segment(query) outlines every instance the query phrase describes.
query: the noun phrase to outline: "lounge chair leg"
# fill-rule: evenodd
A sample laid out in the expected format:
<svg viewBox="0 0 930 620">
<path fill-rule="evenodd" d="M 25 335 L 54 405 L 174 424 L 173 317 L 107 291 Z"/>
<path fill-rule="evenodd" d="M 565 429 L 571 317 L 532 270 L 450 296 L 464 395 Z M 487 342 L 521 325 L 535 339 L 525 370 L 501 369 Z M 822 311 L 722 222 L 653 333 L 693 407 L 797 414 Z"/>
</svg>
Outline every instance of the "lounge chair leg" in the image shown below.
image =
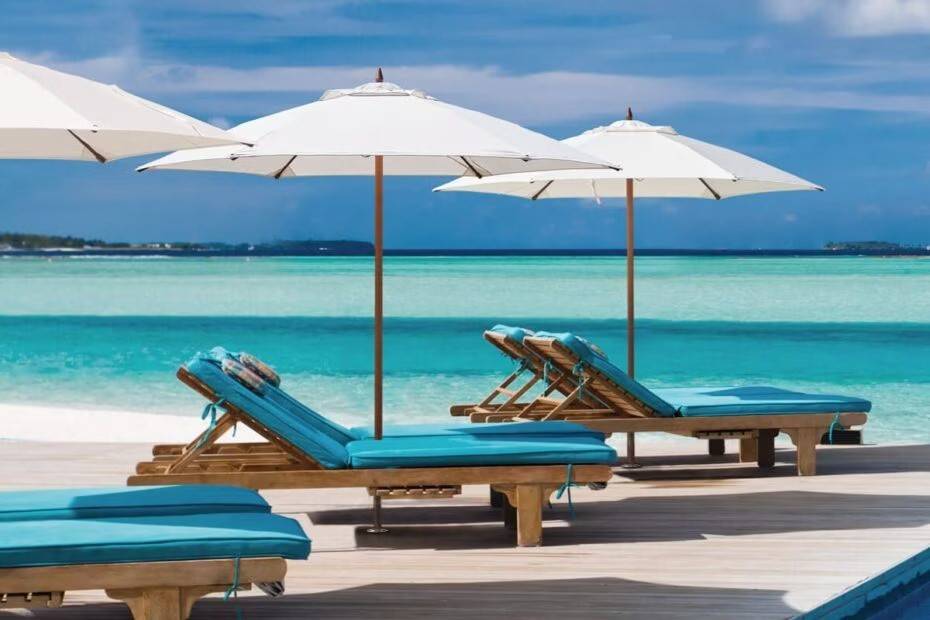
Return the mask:
<svg viewBox="0 0 930 620">
<path fill-rule="evenodd" d="M 538 485 L 519 485 L 515 488 L 517 520 L 517 544 L 521 547 L 540 546 L 542 538 L 542 488 Z"/>
<path fill-rule="evenodd" d="M 372 513 L 373 519 L 372 526 L 366 529 L 366 533 L 371 534 L 383 534 L 388 532 L 389 530 L 383 526 L 382 519 L 382 499 L 379 495 L 372 498 Z"/>
<path fill-rule="evenodd" d="M 106 590 L 107 595 L 111 598 L 125 602 L 130 609 L 134 620 L 187 620 L 194 602 L 203 595 L 217 589 L 166 587 L 152 587 L 154 588 Z"/>
<path fill-rule="evenodd" d="M 756 437 L 740 439 L 739 457 L 740 463 L 757 462 L 758 458 L 758 441 Z"/>
<path fill-rule="evenodd" d="M 501 506 L 504 526 L 510 530 L 516 530 L 517 526 L 517 512 L 515 507 L 505 498 Z"/>
<path fill-rule="evenodd" d="M 816 447 L 824 431 L 822 428 L 801 428 L 787 431 L 797 449 L 797 471 L 799 476 L 810 476 L 816 474 Z"/>
<path fill-rule="evenodd" d="M 720 456 L 724 455 L 726 451 L 724 439 L 709 439 L 708 442 L 708 451 L 709 455 L 714 456 Z"/>
<path fill-rule="evenodd" d="M 490 487 L 490 506 L 497 508 L 501 508 L 505 505 L 506 501 L 503 494 L 497 491 Z"/>
<path fill-rule="evenodd" d="M 778 431 L 773 429 L 761 429 L 758 435 L 758 458 L 757 462 L 759 468 L 772 468 L 775 464 L 775 441 Z"/>
<path fill-rule="evenodd" d="M 635 433 L 628 432 L 626 435 L 626 443 L 627 447 L 626 452 L 626 459 L 622 466 L 623 468 L 630 469 L 637 469 L 643 466 L 636 461 L 636 453 L 635 448 L 636 444 L 635 439 Z"/>
</svg>

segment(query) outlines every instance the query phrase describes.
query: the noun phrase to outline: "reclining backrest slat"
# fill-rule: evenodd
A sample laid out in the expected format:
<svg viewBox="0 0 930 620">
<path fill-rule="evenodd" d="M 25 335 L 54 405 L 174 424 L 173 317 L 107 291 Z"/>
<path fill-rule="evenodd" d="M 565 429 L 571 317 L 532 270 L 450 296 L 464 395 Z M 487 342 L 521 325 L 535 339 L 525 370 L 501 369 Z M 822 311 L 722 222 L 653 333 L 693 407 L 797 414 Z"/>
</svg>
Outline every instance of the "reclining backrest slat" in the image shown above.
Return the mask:
<svg viewBox="0 0 930 620">
<path fill-rule="evenodd" d="M 485 339 L 510 357 L 516 360 L 523 360 L 536 373 L 541 376 L 547 374 L 545 367 L 545 359 L 534 348 L 527 346 L 526 339 L 535 335 L 532 331 L 522 328 L 517 328 L 504 325 L 496 325 L 490 329 L 484 332 Z M 555 386 L 555 390 L 566 396 L 576 388 L 573 382 L 564 381 Z M 605 404 L 586 396 L 579 398 L 585 405 L 596 408 L 600 408 Z M 562 372 L 558 367 L 553 374 L 561 376 Z"/>
<path fill-rule="evenodd" d="M 265 384 L 265 397 L 274 402 L 308 424 L 344 446 L 355 438 L 350 430 L 320 414 L 292 396 L 279 386 L 275 386 L 271 384 Z M 237 355 L 222 347 L 216 347 L 208 355 L 220 363 L 225 358 L 237 359 Z"/>
<path fill-rule="evenodd" d="M 602 355 L 594 351 L 587 342 L 571 333 L 558 333 L 539 332 L 536 336 L 526 338 L 523 343 L 530 349 L 551 362 L 559 371 L 574 374 L 580 369 L 583 375 L 591 379 L 585 388 L 600 400 L 621 414 L 642 417 L 654 416 L 669 417 L 676 415 L 675 408 L 612 364 Z"/>
<path fill-rule="evenodd" d="M 255 420 L 263 427 L 312 458 L 326 468 L 331 469 L 344 468 L 348 466 L 349 458 L 344 445 L 285 408 L 265 394 L 256 394 L 222 371 L 214 359 L 197 355 L 185 365 L 188 372 L 212 391 L 217 397 L 225 400 L 243 414 Z"/>
</svg>

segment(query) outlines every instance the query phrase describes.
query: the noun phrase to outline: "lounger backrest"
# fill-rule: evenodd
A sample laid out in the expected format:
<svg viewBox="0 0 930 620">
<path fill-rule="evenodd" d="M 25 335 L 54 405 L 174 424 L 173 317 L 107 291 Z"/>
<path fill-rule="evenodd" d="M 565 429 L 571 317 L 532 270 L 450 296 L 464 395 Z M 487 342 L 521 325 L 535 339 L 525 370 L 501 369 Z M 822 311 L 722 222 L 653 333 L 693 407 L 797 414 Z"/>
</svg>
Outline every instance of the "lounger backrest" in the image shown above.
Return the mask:
<svg viewBox="0 0 930 620">
<path fill-rule="evenodd" d="M 245 488 L 211 485 L 177 485 L 179 486 L 66 489 L 50 489 L 0 492 L 0 522 L 36 520 L 123 518 L 122 517 L 221 513 L 271 512 L 270 505 L 257 493 Z"/>
<path fill-rule="evenodd" d="M 348 466 L 349 458 L 344 445 L 323 432 L 295 413 L 283 407 L 273 398 L 269 398 L 267 386 L 264 386 L 262 394 L 255 393 L 222 371 L 219 363 L 212 357 L 199 355 L 195 357 L 185 365 L 186 370 L 215 394 L 218 399 L 222 399 L 289 444 L 300 450 L 327 469 L 340 469 Z"/>
<path fill-rule="evenodd" d="M 292 414 L 344 446 L 355 439 L 350 430 L 318 413 L 303 403 L 291 396 L 279 386 L 265 384 L 265 396 L 282 408 L 289 410 Z M 210 351 L 209 356 L 221 363 L 224 358 L 230 357 L 237 360 L 237 354 L 233 353 L 222 347 L 216 347 Z"/>
<path fill-rule="evenodd" d="M 586 389 L 597 396 L 598 400 L 623 413 L 636 416 L 651 416 L 672 417 L 676 415 L 675 408 L 610 362 L 604 354 L 595 348 L 586 340 L 568 332 L 562 333 L 538 332 L 535 336 L 526 338 L 524 342 L 531 349 L 547 359 L 562 372 L 577 374 L 584 372 L 592 378 Z"/>
</svg>

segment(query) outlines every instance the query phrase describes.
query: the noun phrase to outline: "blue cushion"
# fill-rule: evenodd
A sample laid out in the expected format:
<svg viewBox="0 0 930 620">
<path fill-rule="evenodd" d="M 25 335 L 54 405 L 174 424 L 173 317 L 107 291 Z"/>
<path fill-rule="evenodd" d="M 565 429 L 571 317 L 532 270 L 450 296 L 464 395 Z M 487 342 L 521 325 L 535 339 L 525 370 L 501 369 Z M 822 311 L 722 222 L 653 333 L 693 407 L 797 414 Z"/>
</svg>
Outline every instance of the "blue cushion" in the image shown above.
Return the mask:
<svg viewBox="0 0 930 620">
<path fill-rule="evenodd" d="M 593 437 L 603 440 L 604 434 L 573 422 L 565 421 L 540 421 L 536 422 L 435 424 L 389 425 L 384 428 L 384 437 L 427 437 L 453 435 L 457 434 L 506 436 L 513 435 L 574 435 Z M 373 429 L 368 426 L 351 428 L 351 432 L 356 439 L 368 439 L 374 436 Z"/>
<path fill-rule="evenodd" d="M 225 513 L 220 515 L 211 514 L 114 518 L 100 519 L 13 521 L 0 523 L 0 568 L 67 565 L 259 557 L 282 557 L 292 559 L 306 559 L 310 550 L 310 542 L 296 521 L 279 515 L 259 513 Z"/>
<path fill-rule="evenodd" d="M 228 512 L 270 512 L 270 506 L 259 494 L 251 490 L 238 487 L 207 485 L 182 485 L 157 487 L 69 489 L 10 491 L 0 493 L 0 522 L 16 520 L 36 520 L 171 515 Z"/>
<path fill-rule="evenodd" d="M 186 364 L 187 370 L 217 394 L 221 398 L 245 412 L 257 422 L 316 460 L 324 467 L 330 469 L 345 468 L 348 463 L 348 455 L 343 444 L 335 440 L 292 411 L 283 408 L 268 396 L 268 384 L 265 385 L 264 393 L 260 395 L 250 390 L 222 371 L 216 360 L 208 356 L 196 356 Z"/>
<path fill-rule="evenodd" d="M 571 333 L 561 333 L 537 332 L 537 337 L 551 338 L 560 342 L 577 355 L 580 360 L 604 374 L 621 389 L 654 410 L 658 415 L 665 417 L 671 417 L 676 415 L 675 407 L 635 380 L 613 364 L 600 351 L 594 350 L 587 341 Z"/>
<path fill-rule="evenodd" d="M 766 386 L 746 386 L 744 387 L 708 387 L 655 389 L 655 393 L 675 406 L 681 416 L 689 417 L 765 414 L 819 413 L 869 412 L 872 404 L 867 400 L 851 397 L 833 395 L 811 394 Z"/>
<path fill-rule="evenodd" d="M 522 343 L 525 337 L 534 335 L 534 331 L 519 327 L 497 324 L 492 327 L 489 331 L 504 335 L 505 337 L 518 343 Z"/>
<path fill-rule="evenodd" d="M 323 416 L 289 395 L 284 390 L 266 382 L 264 395 L 268 400 L 288 411 L 297 418 L 302 420 L 339 443 L 344 445 L 355 438 L 347 428 Z M 238 360 L 237 354 L 233 353 L 222 347 L 214 347 L 210 352 L 209 356 L 221 363 L 223 359 L 230 357 Z"/>
<path fill-rule="evenodd" d="M 452 434 L 426 437 L 391 437 L 380 440 L 364 439 L 351 442 L 348 446 L 352 468 L 389 468 L 553 464 L 608 464 L 616 461 L 616 452 L 599 438 L 571 435 L 512 435 L 505 438 L 499 435 L 487 435 Z"/>
</svg>

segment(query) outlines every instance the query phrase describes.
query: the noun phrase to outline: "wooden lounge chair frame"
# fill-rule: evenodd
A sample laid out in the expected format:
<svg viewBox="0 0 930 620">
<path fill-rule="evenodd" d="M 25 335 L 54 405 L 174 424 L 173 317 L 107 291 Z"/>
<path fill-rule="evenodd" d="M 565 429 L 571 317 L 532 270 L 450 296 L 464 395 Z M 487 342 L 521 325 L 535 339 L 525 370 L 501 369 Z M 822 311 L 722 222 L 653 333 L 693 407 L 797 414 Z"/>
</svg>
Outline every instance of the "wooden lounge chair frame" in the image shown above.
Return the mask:
<svg viewBox="0 0 930 620">
<path fill-rule="evenodd" d="M 481 417 L 502 414 L 512 414 L 515 419 L 535 419 L 547 413 L 565 400 L 551 397 L 557 392 L 567 399 L 580 416 L 596 416 L 598 410 L 603 409 L 604 405 L 591 396 L 572 394 L 577 389 L 572 376 L 556 368 L 546 370 L 545 361 L 521 344 L 501 333 L 487 330 L 482 337 L 507 356 L 519 363 L 518 367 L 499 384 L 479 403 L 452 405 L 449 412 L 453 416 L 469 416 L 472 421 L 480 421 Z M 521 398 L 542 379 L 547 379 L 548 384 L 540 396 L 529 402 L 520 402 Z M 524 383 L 514 390 L 511 386 L 526 373 L 530 375 Z"/>
<path fill-rule="evenodd" d="M 12 608 L 45 608 L 62 606 L 66 591 L 104 589 L 109 597 L 123 601 L 128 605 L 135 620 L 187 620 L 195 601 L 209 593 L 227 592 L 233 583 L 240 589 L 248 589 L 252 583 L 265 583 L 283 581 L 287 568 L 285 559 L 277 557 L 263 558 L 243 558 L 238 561 L 238 574 L 235 560 L 225 559 L 51 566 L 0 569 L 0 610 Z"/>
<path fill-rule="evenodd" d="M 867 414 L 863 412 L 840 413 L 800 412 L 788 414 L 739 415 L 695 417 L 660 417 L 656 411 L 624 390 L 611 379 L 589 364 L 577 364 L 581 361 L 574 352 L 558 340 L 551 338 L 528 337 L 523 340 L 525 346 L 543 359 L 547 359 L 564 374 L 577 372 L 577 386 L 573 394 L 583 389 L 610 407 L 610 414 L 593 417 L 578 414 L 563 402 L 547 412 L 542 419 L 568 419 L 605 433 L 665 432 L 714 441 L 729 439 L 740 439 L 740 462 L 757 462 L 760 468 L 774 467 L 774 441 L 779 432 L 787 434 L 797 449 L 797 475 L 816 475 L 816 447 L 824 433 L 835 423 L 847 428 L 867 423 Z M 512 420 L 515 416 L 506 413 L 492 415 L 472 416 L 472 421 L 497 422 Z"/>
<path fill-rule="evenodd" d="M 514 511 L 518 546 L 538 546 L 542 537 L 542 509 L 552 493 L 568 481 L 568 466 L 562 465 L 477 466 L 367 469 L 326 469 L 310 456 L 264 427 L 248 414 L 230 404 L 225 404 L 225 411 L 213 426 L 187 445 L 156 445 L 153 449 L 153 460 L 137 463 L 136 474 L 127 479 L 128 485 L 202 484 L 236 485 L 254 489 L 367 488 L 370 494 L 386 498 L 399 497 L 449 497 L 464 484 L 486 484 L 506 497 Z M 571 482 L 579 484 L 604 484 L 613 476 L 609 465 L 576 465 L 571 468 Z M 218 440 L 238 423 L 245 424 L 268 442 L 245 444 L 217 444 Z M 206 385 L 182 367 L 177 374 L 180 380 L 212 401 L 218 400 L 216 394 Z"/>
</svg>

